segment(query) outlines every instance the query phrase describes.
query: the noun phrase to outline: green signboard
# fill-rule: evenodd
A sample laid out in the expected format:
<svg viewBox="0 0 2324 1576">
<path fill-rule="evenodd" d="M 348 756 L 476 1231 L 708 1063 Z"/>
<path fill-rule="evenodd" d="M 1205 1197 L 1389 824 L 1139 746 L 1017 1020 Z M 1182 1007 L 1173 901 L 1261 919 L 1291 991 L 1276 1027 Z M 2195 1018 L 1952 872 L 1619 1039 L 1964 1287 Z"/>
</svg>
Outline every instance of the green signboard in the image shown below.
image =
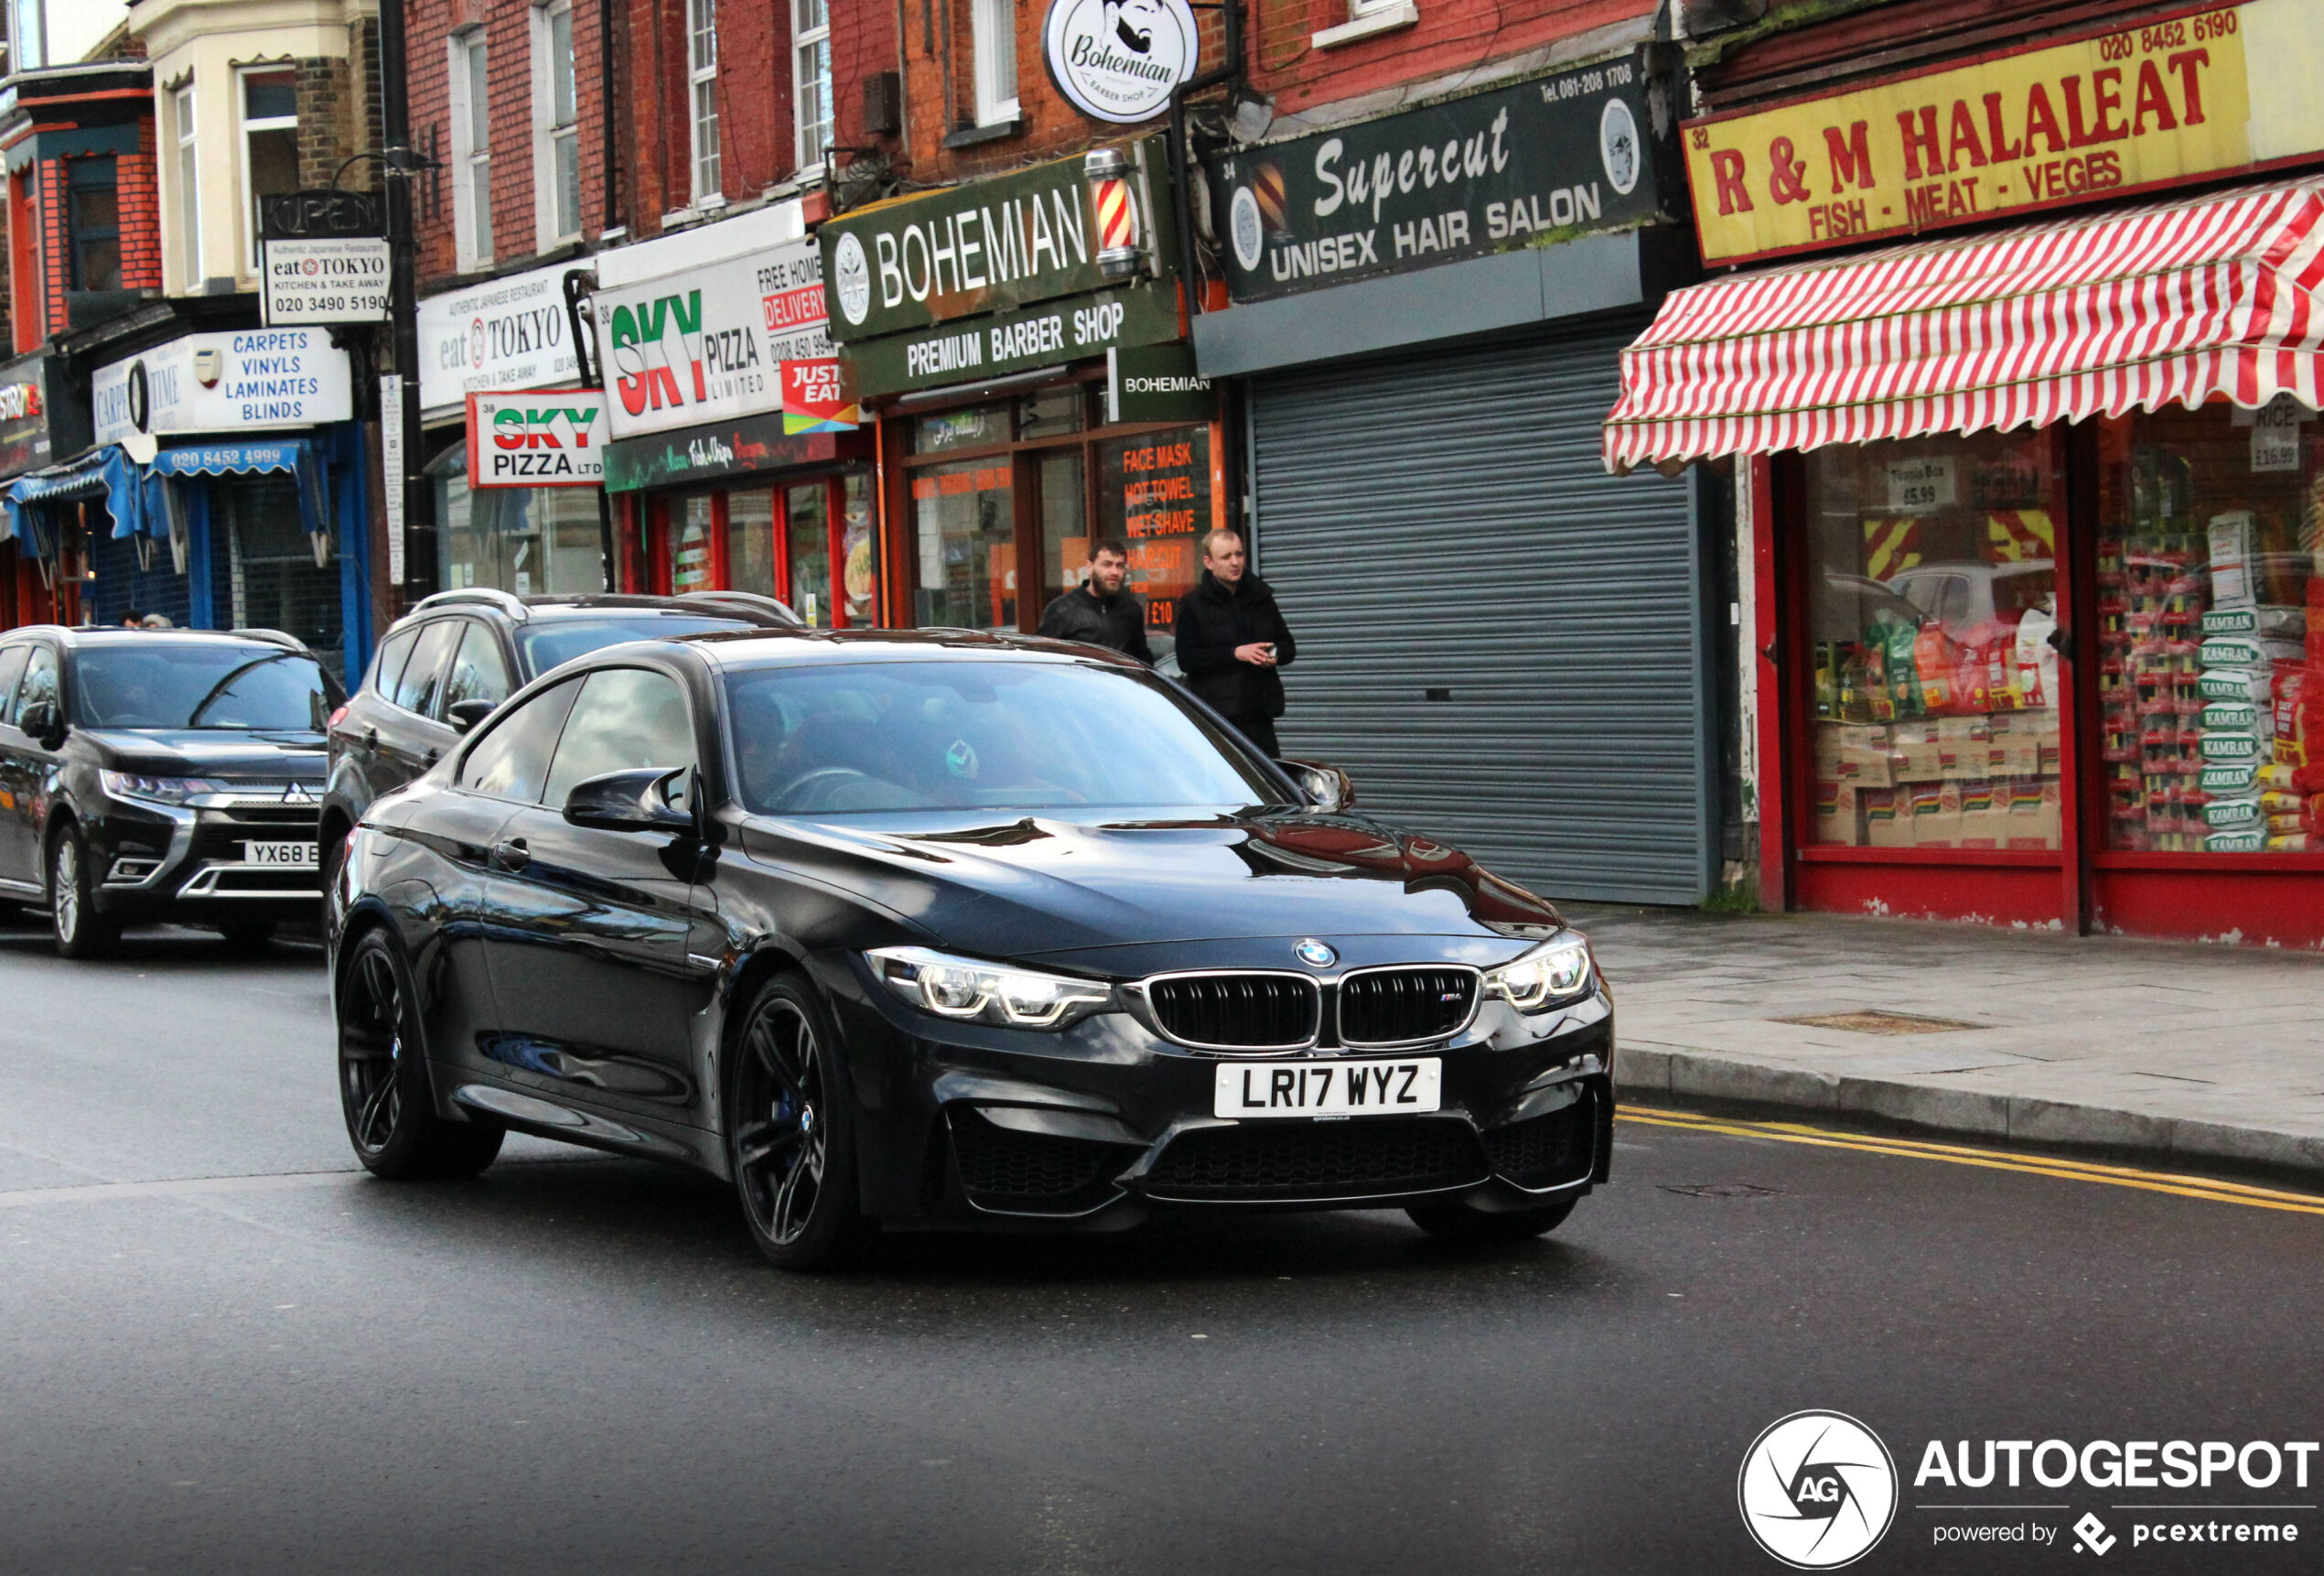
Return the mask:
<svg viewBox="0 0 2324 1576">
<path fill-rule="evenodd" d="M 1106 288 L 1113 284 L 1097 265 L 1103 232 L 1081 158 L 1074 157 L 869 207 L 827 221 L 821 229 L 829 336 L 844 345 Z M 1178 259 L 1167 154 L 1158 135 L 1128 146 L 1126 179 L 1137 220 L 1135 241 L 1147 255 L 1143 276 L 1174 277 Z"/>
<path fill-rule="evenodd" d="M 840 346 L 840 359 L 852 373 L 856 397 L 867 400 L 916 389 L 974 383 L 1044 367 L 1099 357 L 1120 348 L 1154 345 L 1179 338 L 1181 330 L 1175 283 L 1147 281 Z"/>
<path fill-rule="evenodd" d="M 1667 125 L 1642 53 L 1446 101 L 1307 136 L 1243 150 L 1215 164 L 1212 211 L 1223 218 L 1228 244 L 1221 249 L 1231 296 L 1237 301 L 1264 299 L 1649 221 L 1670 212 L 1662 171 L 1675 163 L 1657 121 Z"/>
<path fill-rule="evenodd" d="M 853 435 L 814 434 L 787 437 L 780 412 L 754 415 L 676 431 L 614 440 L 604 450 L 604 485 L 609 492 L 622 492 L 828 462 L 862 448 L 852 446 Z"/>
</svg>

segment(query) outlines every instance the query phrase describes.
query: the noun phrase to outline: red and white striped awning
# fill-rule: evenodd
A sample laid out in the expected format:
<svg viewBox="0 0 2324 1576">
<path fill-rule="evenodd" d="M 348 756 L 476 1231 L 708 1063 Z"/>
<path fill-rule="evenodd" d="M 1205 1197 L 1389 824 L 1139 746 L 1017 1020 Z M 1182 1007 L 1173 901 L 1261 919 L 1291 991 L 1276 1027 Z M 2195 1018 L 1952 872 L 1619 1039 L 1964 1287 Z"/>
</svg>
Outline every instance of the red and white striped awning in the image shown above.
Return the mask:
<svg viewBox="0 0 2324 1576">
<path fill-rule="evenodd" d="M 2286 391 L 2316 407 L 2324 337 L 2324 181 L 2308 180 L 2220 193 L 1978 237 L 1923 242 L 1869 254 L 1744 274 L 1673 293 L 1648 330 L 1622 354 L 1622 394 L 1604 426 L 1603 451 L 1609 469 L 1952 432 L 2009 428 L 2225 397 L 2253 408 Z"/>
</svg>

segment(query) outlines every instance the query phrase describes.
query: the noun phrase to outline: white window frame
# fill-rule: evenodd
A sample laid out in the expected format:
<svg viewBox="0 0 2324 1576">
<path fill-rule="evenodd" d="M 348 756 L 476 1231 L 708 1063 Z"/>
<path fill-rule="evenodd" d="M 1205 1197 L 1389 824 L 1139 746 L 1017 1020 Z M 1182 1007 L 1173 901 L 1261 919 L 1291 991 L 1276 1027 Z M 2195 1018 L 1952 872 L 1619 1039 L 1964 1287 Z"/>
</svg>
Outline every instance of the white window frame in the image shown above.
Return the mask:
<svg viewBox="0 0 2324 1576">
<path fill-rule="evenodd" d="M 1015 0 L 972 0 L 971 17 L 975 109 L 978 125 L 1000 124 L 1020 119 Z"/>
<path fill-rule="evenodd" d="M 1416 25 L 1419 13 L 1415 0 L 1348 0 L 1348 21 L 1311 34 L 1311 48 L 1328 49 Z"/>
<path fill-rule="evenodd" d="M 199 103 L 194 84 L 190 80 L 171 91 L 172 115 L 171 146 L 176 160 L 172 183 L 176 189 L 178 221 L 183 232 L 180 260 L 184 294 L 200 290 L 206 279 L 202 254 L 199 141 Z"/>
<path fill-rule="evenodd" d="M 479 147 L 474 133 L 478 106 L 472 102 L 476 54 L 484 55 L 489 86 L 489 46 L 487 31 L 479 27 L 453 34 L 447 41 L 448 115 L 450 122 L 450 169 L 453 190 L 456 266 L 460 273 L 475 272 L 492 264 L 494 253 L 490 204 L 491 153 L 489 135 Z M 479 235 L 475 204 L 479 178 L 484 194 L 487 225 Z M 489 90 L 485 113 L 489 129 Z"/>
<path fill-rule="evenodd" d="M 721 118 L 717 103 L 718 78 L 717 0 L 687 0 L 685 14 L 687 30 L 689 158 L 691 204 L 696 208 L 723 206 L 723 153 Z"/>
<path fill-rule="evenodd" d="M 829 0 L 792 0 L 793 28 L 792 44 L 796 178 L 810 179 L 821 175 L 835 133 Z M 819 12 L 822 21 L 812 27 L 803 25 L 805 16 Z M 812 106 L 821 108 L 821 117 L 811 115 Z M 821 64 L 819 71 L 813 64 L 818 58 Z M 812 88 L 821 90 L 810 98 Z"/>
<path fill-rule="evenodd" d="M 571 81 L 573 119 L 560 124 L 555 118 L 556 61 L 554 49 L 554 22 L 560 16 L 565 18 L 569 43 L 573 14 L 572 0 L 549 0 L 532 8 L 533 144 L 533 174 L 536 216 L 536 251 L 546 252 L 581 238 L 582 223 L 577 190 L 570 225 L 559 224 L 558 205 L 562 191 L 556 154 L 560 142 L 573 146 L 576 170 L 579 113 L 577 68 L 569 52 L 564 67 Z"/>
<path fill-rule="evenodd" d="M 252 133 L 287 129 L 296 133 L 299 124 L 297 114 L 253 118 L 248 113 L 248 80 L 257 74 L 275 74 L 293 68 L 278 63 L 246 66 L 236 70 L 234 108 L 239 124 L 238 156 L 242 222 L 249 226 L 243 254 L 245 272 L 254 277 L 262 269 L 260 232 L 250 157 Z"/>
</svg>

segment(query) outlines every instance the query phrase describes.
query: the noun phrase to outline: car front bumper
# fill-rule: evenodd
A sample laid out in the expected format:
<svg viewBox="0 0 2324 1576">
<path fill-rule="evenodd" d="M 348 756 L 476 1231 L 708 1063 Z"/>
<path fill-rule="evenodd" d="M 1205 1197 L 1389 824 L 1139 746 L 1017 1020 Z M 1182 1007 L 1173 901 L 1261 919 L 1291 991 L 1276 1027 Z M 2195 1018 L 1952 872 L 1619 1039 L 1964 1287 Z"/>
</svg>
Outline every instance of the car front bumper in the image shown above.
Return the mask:
<svg viewBox="0 0 2324 1576">
<path fill-rule="evenodd" d="M 1606 1177 L 1614 1104 L 1612 1001 L 1600 986 L 1562 1007 L 1530 1016 L 1489 1001 L 1466 1031 L 1445 1042 L 1392 1052 L 1323 1050 L 1269 1055 L 1219 1054 L 1179 1047 L 1126 1012 L 1105 1013 L 1053 1034 L 952 1022 L 917 1012 L 873 986 L 848 960 L 833 958 L 814 969 L 826 986 L 855 1074 L 866 1209 L 887 1222 L 1009 1229 L 1109 1229 L 1130 1225 L 1156 1210 L 1390 1207 L 1452 1199 L 1489 1213 L 1539 1207 L 1577 1196 Z M 1215 1072 L 1221 1063 L 1415 1060 L 1427 1056 L 1441 1063 L 1441 1108 L 1430 1114 L 1232 1119 L 1214 1115 Z"/>
<path fill-rule="evenodd" d="M 311 798 L 290 802 L 265 794 L 238 794 L 224 802 L 179 806 L 121 801 L 109 805 L 91 851 L 97 864 L 96 901 L 100 912 L 124 923 L 186 919 L 206 923 L 242 919 L 311 917 L 317 910 L 322 879 L 314 864 L 285 865 L 254 859 L 251 844 L 317 844 L 319 810 Z"/>
</svg>

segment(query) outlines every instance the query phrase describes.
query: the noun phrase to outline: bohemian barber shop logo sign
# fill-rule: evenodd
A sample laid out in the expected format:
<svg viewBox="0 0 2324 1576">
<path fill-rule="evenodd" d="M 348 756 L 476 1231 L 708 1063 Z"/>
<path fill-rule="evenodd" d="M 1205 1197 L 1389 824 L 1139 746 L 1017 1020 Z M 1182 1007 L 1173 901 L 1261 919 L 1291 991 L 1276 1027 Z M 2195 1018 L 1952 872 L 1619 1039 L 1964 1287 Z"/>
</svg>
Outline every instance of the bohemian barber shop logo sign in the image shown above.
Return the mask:
<svg viewBox="0 0 2324 1576">
<path fill-rule="evenodd" d="M 1197 21 L 1186 0 L 1053 0 L 1044 27 L 1044 54 L 1049 74 L 1063 96 L 1084 114 L 1103 121 L 1129 125 L 1147 120 L 1167 110 L 1173 89 L 1197 73 L 1199 55 Z"/>
</svg>

